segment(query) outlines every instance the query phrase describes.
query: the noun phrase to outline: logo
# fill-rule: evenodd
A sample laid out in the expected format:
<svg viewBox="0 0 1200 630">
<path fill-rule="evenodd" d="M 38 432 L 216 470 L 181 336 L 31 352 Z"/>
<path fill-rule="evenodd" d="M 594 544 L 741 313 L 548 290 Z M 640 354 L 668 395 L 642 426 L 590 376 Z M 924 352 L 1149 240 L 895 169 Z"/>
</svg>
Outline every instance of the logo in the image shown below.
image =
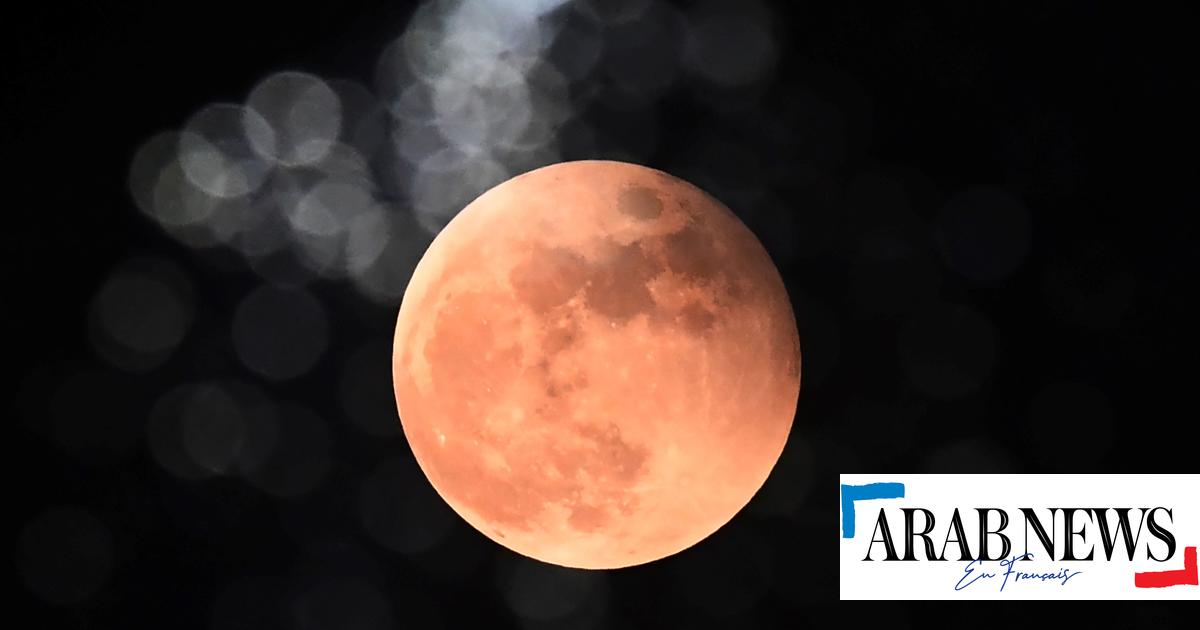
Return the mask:
<svg viewBox="0 0 1200 630">
<path fill-rule="evenodd" d="M 1200 544 L 1200 475 L 841 475 L 841 519 L 839 525 L 842 599 L 1200 599 L 1200 575 L 1197 568 L 1197 548 Z"/>
</svg>

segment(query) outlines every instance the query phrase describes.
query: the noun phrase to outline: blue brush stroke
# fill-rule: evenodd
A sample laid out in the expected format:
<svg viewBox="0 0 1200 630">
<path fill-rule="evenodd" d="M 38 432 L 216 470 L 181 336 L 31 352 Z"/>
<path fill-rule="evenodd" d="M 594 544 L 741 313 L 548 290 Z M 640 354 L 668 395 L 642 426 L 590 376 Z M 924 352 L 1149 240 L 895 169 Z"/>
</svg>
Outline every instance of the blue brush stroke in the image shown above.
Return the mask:
<svg viewBox="0 0 1200 630">
<path fill-rule="evenodd" d="M 903 483 L 873 483 L 864 485 L 850 485 L 842 484 L 841 489 L 842 517 L 842 524 L 843 538 L 853 538 L 855 534 L 855 501 L 879 499 L 904 498 L 905 494 L 905 488 Z"/>
</svg>

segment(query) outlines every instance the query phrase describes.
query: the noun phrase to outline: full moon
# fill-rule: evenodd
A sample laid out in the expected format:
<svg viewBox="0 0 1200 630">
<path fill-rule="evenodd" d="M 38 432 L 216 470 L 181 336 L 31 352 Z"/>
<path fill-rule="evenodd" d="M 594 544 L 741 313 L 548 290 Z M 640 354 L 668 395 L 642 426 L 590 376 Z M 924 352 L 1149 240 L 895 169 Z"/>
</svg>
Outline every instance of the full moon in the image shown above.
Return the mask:
<svg viewBox="0 0 1200 630">
<path fill-rule="evenodd" d="M 548 166 L 516 177 L 480 195 L 443 228 L 418 264 L 402 299 L 394 340 L 393 381 L 403 430 L 419 465 L 441 497 L 475 529 L 513 551 L 551 564 L 592 569 L 625 567 L 661 559 L 698 543 L 730 520 L 764 483 L 785 445 L 795 413 L 800 384 L 799 341 L 790 302 L 777 269 L 751 231 L 723 204 L 689 183 L 651 168 L 613 161 L 577 161 Z"/>
</svg>

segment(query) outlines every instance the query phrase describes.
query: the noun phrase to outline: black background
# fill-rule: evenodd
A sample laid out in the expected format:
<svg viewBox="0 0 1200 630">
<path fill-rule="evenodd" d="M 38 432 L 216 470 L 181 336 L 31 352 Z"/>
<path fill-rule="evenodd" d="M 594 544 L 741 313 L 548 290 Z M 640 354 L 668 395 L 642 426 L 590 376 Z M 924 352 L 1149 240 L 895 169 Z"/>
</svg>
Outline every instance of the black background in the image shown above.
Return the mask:
<svg viewBox="0 0 1200 630">
<path fill-rule="evenodd" d="M 298 380 L 259 384 L 272 398 L 304 402 L 328 421 L 331 465 L 322 489 L 294 500 L 273 499 L 230 477 L 185 482 L 165 472 L 142 446 L 102 455 L 63 446 L 54 429 L 56 412 L 139 434 L 158 396 L 184 380 L 234 377 L 253 381 L 229 345 L 229 320 L 239 300 L 260 282 L 249 269 L 212 261 L 167 237 L 133 207 L 125 180 L 134 151 L 151 133 L 175 127 L 206 102 L 240 100 L 260 77 L 285 68 L 370 82 L 376 56 L 404 28 L 411 6 L 349 1 L 315 6 L 139 2 L 40 7 L 8 25 L 17 39 L 4 87 L 6 170 L 3 233 L 14 430 L 10 545 L 22 609 L 41 627 L 277 627 L 328 628 L 522 626 L 610 627 L 805 626 L 838 614 L 835 530 L 838 472 L 1195 472 L 1193 302 L 1197 195 L 1194 46 L 1183 13 L 1100 3 L 871 5 L 867 3 L 781 3 L 773 9 L 776 62 L 753 96 L 734 95 L 732 108 L 686 76 L 653 102 L 620 111 L 581 105 L 576 116 L 595 123 L 601 143 L 634 160 L 679 174 L 709 189 L 748 221 L 781 267 L 798 317 L 805 373 L 793 437 L 766 489 L 731 524 L 693 549 L 657 563 L 593 577 L 532 565 L 457 522 L 441 545 L 417 555 L 389 551 L 363 532 L 353 502 L 378 461 L 409 456 L 402 435 L 369 436 L 342 420 L 337 383 L 352 351 L 388 334 L 397 305 L 368 305 L 332 281 L 310 285 L 330 316 L 330 345 L 315 369 Z M 146 253 L 171 260 L 187 272 L 195 289 L 196 319 L 170 362 L 152 372 L 129 374 L 105 366 L 88 344 L 88 307 L 114 265 Z M 42 546 L 28 541 L 35 516 L 68 505 L 91 513 L 111 534 L 111 561 L 95 561 L 86 541 Z M 1114 626 L 1185 624 L 1164 604 L 1110 604 L 1101 608 Z M 958 625 L 945 608 L 863 610 L 888 624 Z M 88 595 L 66 603 L 47 602 L 31 579 L 53 592 L 75 583 L 43 576 L 45 566 L 82 574 Z M 1001 213 L 975 224 L 957 209 L 1004 202 Z M 997 608 L 971 625 L 1035 623 Z M 62 391 L 76 374 L 100 374 L 98 385 Z M 655 130 L 652 145 L 626 135 L 641 125 Z M 995 260 L 1015 261 L 994 274 Z"/>
</svg>

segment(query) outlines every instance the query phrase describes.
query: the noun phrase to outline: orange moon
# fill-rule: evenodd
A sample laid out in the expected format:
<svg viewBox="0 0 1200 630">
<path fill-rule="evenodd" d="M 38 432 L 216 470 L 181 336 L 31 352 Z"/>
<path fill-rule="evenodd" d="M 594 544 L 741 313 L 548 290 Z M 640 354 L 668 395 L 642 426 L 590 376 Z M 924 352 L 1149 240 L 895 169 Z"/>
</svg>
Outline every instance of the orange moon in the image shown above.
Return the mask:
<svg viewBox="0 0 1200 630">
<path fill-rule="evenodd" d="M 594 569 L 630 566 L 663 558 L 700 542 L 732 518 L 763 484 L 785 445 L 795 413 L 800 381 L 800 349 L 794 316 L 780 275 L 754 234 L 720 202 L 689 183 L 657 170 L 618 161 L 575 161 L 548 166 L 516 177 L 478 196 L 441 231 L 418 264 L 403 297 L 394 338 L 393 379 L 402 427 L 417 461 L 440 496 L 468 523 L 496 542 L 526 556 L 557 565 Z"/>
</svg>

